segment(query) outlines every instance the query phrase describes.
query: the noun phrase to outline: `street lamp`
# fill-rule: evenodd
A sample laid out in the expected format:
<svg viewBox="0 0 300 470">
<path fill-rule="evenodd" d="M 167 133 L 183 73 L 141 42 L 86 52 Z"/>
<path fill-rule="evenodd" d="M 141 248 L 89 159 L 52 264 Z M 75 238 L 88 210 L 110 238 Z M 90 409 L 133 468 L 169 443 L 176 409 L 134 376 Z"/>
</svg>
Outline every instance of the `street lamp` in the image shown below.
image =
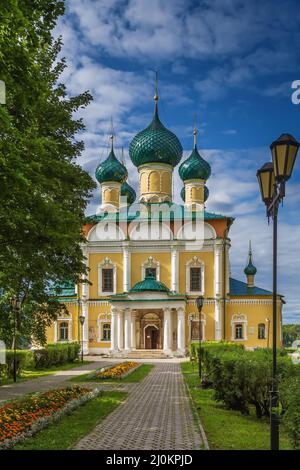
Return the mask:
<svg viewBox="0 0 300 470">
<path fill-rule="evenodd" d="M 201 315 L 202 310 L 204 303 L 204 296 L 200 296 L 196 298 L 196 303 L 198 311 L 199 317 L 199 348 L 198 352 L 199 360 L 198 358 L 199 366 L 199 375 L 200 385 L 201 387 L 202 375 L 202 353 L 201 348 L 202 334 Z"/>
<path fill-rule="evenodd" d="M 285 196 L 285 184 L 290 179 L 295 162 L 299 145 L 295 138 L 289 134 L 282 134 L 279 138 L 272 143 L 270 147 L 272 155 L 272 162 L 266 163 L 262 168 L 257 171 L 257 176 L 259 183 L 262 199 L 266 206 L 267 215 L 268 219 L 272 218 L 273 222 L 273 335 L 272 342 L 273 356 L 272 379 L 272 387 L 270 393 L 270 421 L 271 443 L 271 450 L 279 450 L 279 420 L 277 411 L 278 403 L 277 363 L 277 357 L 276 353 L 277 343 L 277 242 L 278 220 L 278 212 L 279 206 Z"/>
<path fill-rule="evenodd" d="M 266 318 L 267 328 L 267 348 L 269 348 L 269 340 L 270 324 L 270 318 Z"/>
<path fill-rule="evenodd" d="M 85 320 L 85 316 L 81 315 L 80 314 L 79 319 L 82 329 L 81 327 L 81 344 L 82 342 L 81 349 L 81 360 L 83 363 L 83 328 Z"/>
<path fill-rule="evenodd" d="M 14 384 L 17 380 L 17 362 L 16 358 L 17 342 L 17 317 L 19 310 L 20 312 L 21 305 L 21 301 L 16 297 L 12 297 L 11 302 L 12 309 L 14 316 L 14 329 L 13 350 L 13 378 Z"/>
</svg>

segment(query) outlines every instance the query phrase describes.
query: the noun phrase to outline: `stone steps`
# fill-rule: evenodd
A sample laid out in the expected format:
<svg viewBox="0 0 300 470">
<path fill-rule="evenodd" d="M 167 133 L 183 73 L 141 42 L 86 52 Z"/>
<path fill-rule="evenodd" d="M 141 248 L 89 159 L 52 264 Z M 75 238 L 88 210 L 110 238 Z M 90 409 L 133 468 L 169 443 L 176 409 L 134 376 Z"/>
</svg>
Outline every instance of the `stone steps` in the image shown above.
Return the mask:
<svg viewBox="0 0 300 470">
<path fill-rule="evenodd" d="M 165 358 L 167 357 L 162 350 L 137 350 L 129 352 L 126 355 L 127 358 L 132 359 L 146 359 L 161 358 Z"/>
</svg>

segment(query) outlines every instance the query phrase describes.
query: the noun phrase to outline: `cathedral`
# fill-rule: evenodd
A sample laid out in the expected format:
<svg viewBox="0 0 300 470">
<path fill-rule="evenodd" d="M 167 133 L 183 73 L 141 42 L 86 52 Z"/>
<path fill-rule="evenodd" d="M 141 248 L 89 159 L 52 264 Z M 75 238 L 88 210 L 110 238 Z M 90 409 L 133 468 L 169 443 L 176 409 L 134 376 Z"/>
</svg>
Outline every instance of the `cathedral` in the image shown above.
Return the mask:
<svg viewBox="0 0 300 470">
<path fill-rule="evenodd" d="M 82 341 L 84 354 L 107 355 L 119 357 L 183 357 L 188 353 L 190 341 L 229 341 L 241 343 L 247 348 L 271 347 L 272 329 L 272 293 L 255 285 L 256 268 L 253 263 L 251 243 L 249 247 L 248 263 L 244 270 L 245 280 L 233 279 L 230 274 L 230 228 L 235 220 L 231 217 L 206 211 L 206 202 L 210 194 L 206 185 L 211 173 L 211 166 L 200 154 L 197 147 L 197 130 L 194 128 L 194 145 L 189 157 L 182 161 L 182 146 L 177 136 L 163 125 L 158 114 L 158 92 L 154 97 L 154 114 L 151 124 L 135 136 L 130 144 L 129 153 L 132 162 L 137 169 L 139 182 L 139 196 L 127 182 L 128 172 L 125 165 L 115 155 L 113 132 L 108 157 L 96 168 L 96 178 L 101 187 L 101 203 L 97 214 L 87 217 L 83 230 L 87 242 L 82 247 L 89 273 L 77 287 L 66 282 L 60 289 L 60 299 L 65 305 L 68 313 L 58 318 L 48 330 L 48 342 Z M 180 192 L 183 203 L 179 205 L 173 202 L 173 170 L 179 164 L 179 175 L 182 181 L 182 188 L 174 188 Z M 278 344 L 281 344 L 283 297 L 277 296 Z M 200 296 L 204 303 L 200 315 L 196 301 Z"/>
</svg>

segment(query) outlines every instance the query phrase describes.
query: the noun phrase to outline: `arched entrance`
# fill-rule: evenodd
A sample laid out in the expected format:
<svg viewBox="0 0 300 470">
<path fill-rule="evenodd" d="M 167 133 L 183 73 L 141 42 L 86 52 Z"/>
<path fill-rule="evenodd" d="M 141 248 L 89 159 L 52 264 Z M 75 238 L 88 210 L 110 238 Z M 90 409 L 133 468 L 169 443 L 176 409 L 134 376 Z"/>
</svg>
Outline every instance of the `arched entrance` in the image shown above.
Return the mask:
<svg viewBox="0 0 300 470">
<path fill-rule="evenodd" d="M 158 349 L 160 344 L 159 329 L 157 326 L 153 325 L 147 325 L 144 330 L 144 339 L 145 349 Z"/>
</svg>

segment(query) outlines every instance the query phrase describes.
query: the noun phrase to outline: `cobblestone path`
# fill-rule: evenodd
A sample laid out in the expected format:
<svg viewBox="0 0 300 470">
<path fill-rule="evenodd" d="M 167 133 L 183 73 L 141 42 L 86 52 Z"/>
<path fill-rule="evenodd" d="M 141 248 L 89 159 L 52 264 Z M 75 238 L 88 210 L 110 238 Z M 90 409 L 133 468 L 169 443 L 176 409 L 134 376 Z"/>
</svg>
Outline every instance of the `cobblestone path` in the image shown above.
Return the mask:
<svg viewBox="0 0 300 470">
<path fill-rule="evenodd" d="M 186 450 L 199 449 L 203 443 L 199 427 L 195 422 L 179 364 L 173 363 L 158 363 L 152 370 L 146 378 L 133 387 L 127 400 L 116 409 L 90 433 L 78 442 L 74 449 L 83 450 L 97 450 L 101 449 L 120 450 L 138 450 L 142 449 L 149 450 Z"/>
</svg>

